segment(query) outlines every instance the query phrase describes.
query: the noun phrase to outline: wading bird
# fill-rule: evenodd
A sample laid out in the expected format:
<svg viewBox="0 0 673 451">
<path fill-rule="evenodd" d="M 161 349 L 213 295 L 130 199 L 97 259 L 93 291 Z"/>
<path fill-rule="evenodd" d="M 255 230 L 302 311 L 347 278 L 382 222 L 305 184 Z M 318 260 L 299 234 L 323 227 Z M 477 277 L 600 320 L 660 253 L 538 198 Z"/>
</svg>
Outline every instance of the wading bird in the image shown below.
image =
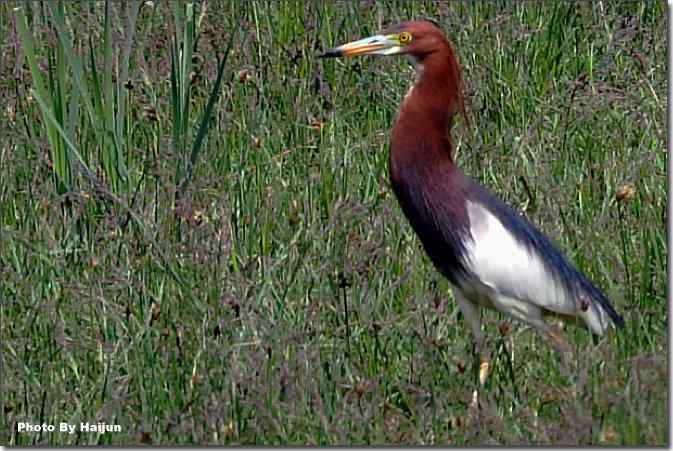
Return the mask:
<svg viewBox="0 0 673 451">
<path fill-rule="evenodd" d="M 490 359 L 481 327 L 480 307 L 491 308 L 531 325 L 550 340 L 557 349 L 569 349 L 561 331 L 543 320 L 549 314 L 571 319 L 581 318 L 591 331 L 599 336 L 604 334 L 611 320 L 620 328 L 625 324 L 602 292 L 570 263 L 543 233 L 522 216 L 459 170 L 454 161 L 450 131 L 455 113 L 465 114 L 460 71 L 453 49 L 444 34 L 432 23 L 425 21 L 408 21 L 393 27 L 380 34 L 345 44 L 329 50 L 320 57 L 347 57 L 359 55 L 407 55 L 416 69 L 417 79 L 402 101 L 393 129 L 389 160 L 390 181 L 401 208 L 434 265 L 451 283 L 456 300 L 474 336 L 479 356 L 479 384 L 483 386 L 489 373 Z"/>
</svg>

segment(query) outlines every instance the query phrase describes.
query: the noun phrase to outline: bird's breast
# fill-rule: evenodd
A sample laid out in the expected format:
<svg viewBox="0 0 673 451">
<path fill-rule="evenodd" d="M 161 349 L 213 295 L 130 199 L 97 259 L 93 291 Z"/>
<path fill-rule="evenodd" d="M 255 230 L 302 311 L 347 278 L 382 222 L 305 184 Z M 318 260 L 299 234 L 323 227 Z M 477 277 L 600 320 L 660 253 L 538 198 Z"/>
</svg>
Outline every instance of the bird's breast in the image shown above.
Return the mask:
<svg viewBox="0 0 673 451">
<path fill-rule="evenodd" d="M 452 282 L 457 283 L 465 274 L 464 256 L 467 243 L 471 238 L 464 194 L 453 171 L 415 161 L 403 161 L 391 159 L 391 183 L 401 208 L 434 265 Z"/>
</svg>

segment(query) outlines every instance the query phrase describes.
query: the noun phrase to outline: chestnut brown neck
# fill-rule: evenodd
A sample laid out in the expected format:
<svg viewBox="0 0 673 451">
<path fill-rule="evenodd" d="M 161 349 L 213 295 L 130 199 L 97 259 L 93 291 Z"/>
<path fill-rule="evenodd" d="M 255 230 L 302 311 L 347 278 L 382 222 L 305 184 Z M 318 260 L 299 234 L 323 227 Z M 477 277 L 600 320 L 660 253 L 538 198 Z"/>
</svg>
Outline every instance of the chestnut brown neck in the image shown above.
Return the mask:
<svg viewBox="0 0 673 451">
<path fill-rule="evenodd" d="M 448 41 L 444 47 L 429 54 L 417 62 L 418 79 L 403 101 L 395 123 L 391 148 L 391 163 L 398 157 L 405 161 L 407 156 L 416 159 L 428 158 L 432 160 L 441 157 L 452 160 L 452 147 L 450 133 L 453 115 L 458 111 L 463 112 L 460 74 L 457 62 Z M 432 156 L 428 153 L 437 153 Z"/>
</svg>

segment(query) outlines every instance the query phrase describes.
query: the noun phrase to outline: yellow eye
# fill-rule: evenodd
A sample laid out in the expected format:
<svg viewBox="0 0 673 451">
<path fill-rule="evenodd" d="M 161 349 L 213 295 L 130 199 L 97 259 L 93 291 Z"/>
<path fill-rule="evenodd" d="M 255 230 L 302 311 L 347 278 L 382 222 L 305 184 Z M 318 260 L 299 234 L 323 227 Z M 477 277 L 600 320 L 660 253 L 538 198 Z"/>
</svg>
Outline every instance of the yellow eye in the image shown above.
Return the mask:
<svg viewBox="0 0 673 451">
<path fill-rule="evenodd" d="M 406 31 L 399 34 L 398 39 L 400 44 L 405 44 L 405 45 L 411 42 L 412 38 L 412 34 Z"/>
</svg>

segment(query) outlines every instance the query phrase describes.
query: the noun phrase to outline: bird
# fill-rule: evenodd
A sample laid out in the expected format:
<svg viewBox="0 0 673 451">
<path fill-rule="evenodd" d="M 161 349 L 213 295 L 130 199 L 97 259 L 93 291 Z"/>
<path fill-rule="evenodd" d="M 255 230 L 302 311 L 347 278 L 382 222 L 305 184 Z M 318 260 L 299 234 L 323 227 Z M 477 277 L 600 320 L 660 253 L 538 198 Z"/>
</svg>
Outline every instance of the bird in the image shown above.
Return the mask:
<svg viewBox="0 0 673 451">
<path fill-rule="evenodd" d="M 326 50 L 319 58 L 352 57 L 362 55 L 405 55 L 415 68 L 416 80 L 403 98 L 394 122 L 389 153 L 389 180 L 400 207 L 436 269 L 448 280 L 464 320 L 469 326 L 475 342 L 480 390 L 484 386 L 491 368 L 491 360 L 481 322 L 481 308 L 490 308 L 531 326 L 548 339 L 556 350 L 569 349 L 562 331 L 545 320 L 548 315 L 575 321 L 579 318 L 596 336 L 603 336 L 611 323 L 622 329 L 624 321 L 601 291 L 565 257 L 556 245 L 525 217 L 460 170 L 456 165 L 451 130 L 456 114 L 466 117 L 461 70 L 452 45 L 437 24 L 431 21 L 419 20 L 399 23 L 378 34 Z M 475 388 L 472 403 L 478 402 Z"/>
</svg>

